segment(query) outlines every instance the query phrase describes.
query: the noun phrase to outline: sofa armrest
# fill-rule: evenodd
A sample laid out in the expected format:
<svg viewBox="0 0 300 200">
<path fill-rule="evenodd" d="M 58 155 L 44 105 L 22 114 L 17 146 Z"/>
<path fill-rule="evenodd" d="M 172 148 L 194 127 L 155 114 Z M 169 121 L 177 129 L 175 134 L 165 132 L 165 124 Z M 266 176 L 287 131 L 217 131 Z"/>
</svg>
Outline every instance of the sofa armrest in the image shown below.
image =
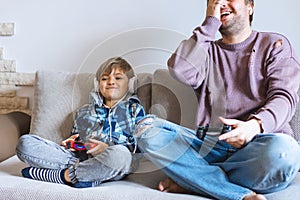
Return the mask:
<svg viewBox="0 0 300 200">
<path fill-rule="evenodd" d="M 28 133 L 30 124 L 30 118 L 31 117 L 26 114 L 18 112 L 13 112 L 15 113 L 4 114 L 6 115 L 0 115 L 0 123 L 1 127 L 0 132 L 0 153 L 1 151 L 0 158 L 0 162 L 14 155 L 15 153 L 15 148 L 18 141 L 18 138 L 23 134 Z"/>
</svg>

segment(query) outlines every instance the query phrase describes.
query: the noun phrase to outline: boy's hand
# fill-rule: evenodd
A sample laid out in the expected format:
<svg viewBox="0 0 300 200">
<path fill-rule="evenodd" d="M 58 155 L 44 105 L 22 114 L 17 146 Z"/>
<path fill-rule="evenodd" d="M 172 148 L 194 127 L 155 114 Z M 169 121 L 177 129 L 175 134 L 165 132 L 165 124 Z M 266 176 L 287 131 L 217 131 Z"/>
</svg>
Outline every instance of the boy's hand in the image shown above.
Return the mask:
<svg viewBox="0 0 300 200">
<path fill-rule="evenodd" d="M 103 152 L 104 149 L 109 146 L 109 145 L 101 141 L 100 141 L 93 139 L 89 139 L 90 141 L 91 142 L 87 144 L 91 145 L 92 148 L 87 151 L 87 154 L 92 154 L 90 155 L 95 156 Z"/>
<path fill-rule="evenodd" d="M 209 0 L 207 5 L 206 16 L 213 16 L 220 20 L 220 18 L 221 12 L 220 14 L 221 4 L 222 0 Z"/>
<path fill-rule="evenodd" d="M 77 134 L 70 136 L 70 137 L 65 140 L 64 139 L 61 143 L 61 147 L 62 146 L 66 148 L 68 148 L 67 142 L 71 140 L 72 141 L 77 140 L 75 139 L 79 137 L 79 134 Z M 70 149 L 72 151 L 76 151 L 74 149 Z"/>
</svg>

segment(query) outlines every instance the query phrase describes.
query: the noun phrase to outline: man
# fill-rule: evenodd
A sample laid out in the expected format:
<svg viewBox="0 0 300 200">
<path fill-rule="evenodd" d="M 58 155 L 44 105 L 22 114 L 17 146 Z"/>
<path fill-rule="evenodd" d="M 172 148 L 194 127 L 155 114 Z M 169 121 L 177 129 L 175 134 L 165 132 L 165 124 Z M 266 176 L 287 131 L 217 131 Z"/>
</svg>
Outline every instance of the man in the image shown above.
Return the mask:
<svg viewBox="0 0 300 200">
<path fill-rule="evenodd" d="M 168 64 L 170 73 L 178 80 L 193 87 L 198 94 L 199 106 L 197 117 L 198 135 L 194 131 L 160 119 L 154 118 L 144 119 L 140 124 L 147 124 L 138 133 L 140 146 L 150 160 L 163 169 L 170 178 L 160 182 L 158 188 L 165 192 L 191 192 L 219 199 L 267 199 L 261 194 L 277 191 L 286 188 L 296 175 L 300 166 L 300 148 L 294 138 L 289 122 L 294 114 L 298 98 L 297 93 L 300 77 L 300 67 L 288 40 L 280 34 L 259 32 L 252 30 L 251 25 L 254 9 L 254 0 L 208 0 L 205 19 L 201 26 L 195 29 L 191 38 L 182 42 L 169 60 Z M 210 134 L 209 127 L 218 127 L 222 124 L 229 125 L 233 130 L 217 136 Z M 215 36 L 219 30 L 222 36 L 221 40 L 215 40 Z"/>
</svg>

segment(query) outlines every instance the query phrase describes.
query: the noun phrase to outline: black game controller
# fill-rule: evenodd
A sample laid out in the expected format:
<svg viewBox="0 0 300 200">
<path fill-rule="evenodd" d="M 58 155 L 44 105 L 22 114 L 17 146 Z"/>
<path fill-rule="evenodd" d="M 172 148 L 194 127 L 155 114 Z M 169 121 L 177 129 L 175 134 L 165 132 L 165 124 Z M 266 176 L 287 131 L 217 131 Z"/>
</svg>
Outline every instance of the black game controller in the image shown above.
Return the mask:
<svg viewBox="0 0 300 200">
<path fill-rule="evenodd" d="M 223 134 L 229 132 L 233 130 L 233 126 L 224 124 L 220 133 L 221 134 Z"/>
<path fill-rule="evenodd" d="M 211 128 L 208 124 L 205 126 L 199 126 L 197 130 L 196 136 L 201 140 L 205 140 L 204 139 L 206 135 L 215 136 L 223 134 L 231 131 L 232 129 L 233 131 L 233 126 L 224 124 L 223 126 L 218 128 L 212 127 Z"/>
</svg>

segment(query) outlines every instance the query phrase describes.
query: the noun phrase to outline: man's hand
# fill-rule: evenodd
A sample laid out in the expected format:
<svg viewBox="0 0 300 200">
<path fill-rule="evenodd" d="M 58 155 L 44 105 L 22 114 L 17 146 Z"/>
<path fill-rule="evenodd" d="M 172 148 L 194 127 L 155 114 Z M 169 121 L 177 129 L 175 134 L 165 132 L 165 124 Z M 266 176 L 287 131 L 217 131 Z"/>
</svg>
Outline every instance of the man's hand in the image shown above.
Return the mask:
<svg viewBox="0 0 300 200">
<path fill-rule="evenodd" d="M 91 155 L 95 156 L 103 152 L 105 148 L 109 146 L 109 145 L 101 141 L 99 141 L 95 139 L 89 139 L 92 144 L 95 144 L 93 145 L 94 147 L 88 150 L 87 153 L 87 154 L 91 154 Z"/>
<path fill-rule="evenodd" d="M 254 118 L 247 121 L 242 121 L 234 119 L 227 119 L 220 117 L 221 122 L 225 124 L 233 126 L 235 128 L 231 131 L 223 134 L 219 136 L 219 140 L 224 140 L 229 144 L 237 148 L 241 148 L 242 147 L 252 140 L 257 134 L 261 133 L 261 126 L 259 120 L 258 120 Z"/>
<path fill-rule="evenodd" d="M 207 5 L 206 16 L 213 16 L 220 20 L 220 16 L 221 14 L 220 12 L 221 8 L 221 4 L 223 0 L 209 0 Z"/>
</svg>

